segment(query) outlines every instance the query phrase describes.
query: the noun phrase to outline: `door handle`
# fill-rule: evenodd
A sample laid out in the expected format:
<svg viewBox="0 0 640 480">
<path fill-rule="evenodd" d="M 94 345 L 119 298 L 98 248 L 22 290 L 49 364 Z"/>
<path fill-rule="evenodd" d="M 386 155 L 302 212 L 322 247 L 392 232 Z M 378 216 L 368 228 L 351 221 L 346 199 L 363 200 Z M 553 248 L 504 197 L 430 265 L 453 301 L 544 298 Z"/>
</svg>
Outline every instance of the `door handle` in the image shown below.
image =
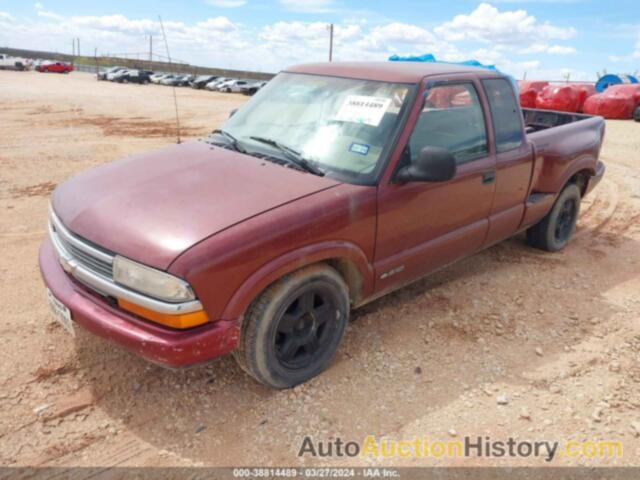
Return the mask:
<svg viewBox="0 0 640 480">
<path fill-rule="evenodd" d="M 495 169 L 490 171 L 486 172 L 483 173 L 482 178 L 482 183 L 485 184 L 489 184 L 494 182 L 496 177 L 496 173 Z"/>
</svg>

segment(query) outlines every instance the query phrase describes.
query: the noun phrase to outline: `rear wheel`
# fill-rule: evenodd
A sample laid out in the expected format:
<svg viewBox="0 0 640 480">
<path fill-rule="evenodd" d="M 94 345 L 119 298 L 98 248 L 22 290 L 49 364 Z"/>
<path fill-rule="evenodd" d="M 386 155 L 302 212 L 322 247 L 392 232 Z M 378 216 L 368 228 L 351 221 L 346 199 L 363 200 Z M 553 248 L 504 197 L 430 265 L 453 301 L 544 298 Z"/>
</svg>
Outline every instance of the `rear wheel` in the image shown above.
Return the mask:
<svg viewBox="0 0 640 480">
<path fill-rule="evenodd" d="M 349 314 L 349 302 L 347 286 L 338 272 L 326 265 L 314 265 L 285 276 L 266 289 L 249 308 L 244 319 L 240 344 L 234 355 L 240 366 L 258 381 L 273 388 L 288 388 L 304 382 L 319 374 L 328 366 L 336 351 L 346 328 Z"/>
<path fill-rule="evenodd" d="M 636 122 L 640 122 L 640 105 L 635 109 L 633 117 Z"/>
<path fill-rule="evenodd" d="M 577 185 L 571 183 L 565 187 L 558 197 L 550 212 L 537 224 L 527 230 L 527 235 L 528 243 L 533 247 L 553 252 L 558 251 L 565 247 L 569 241 L 574 231 L 579 212 L 581 198 L 581 194 Z"/>
</svg>

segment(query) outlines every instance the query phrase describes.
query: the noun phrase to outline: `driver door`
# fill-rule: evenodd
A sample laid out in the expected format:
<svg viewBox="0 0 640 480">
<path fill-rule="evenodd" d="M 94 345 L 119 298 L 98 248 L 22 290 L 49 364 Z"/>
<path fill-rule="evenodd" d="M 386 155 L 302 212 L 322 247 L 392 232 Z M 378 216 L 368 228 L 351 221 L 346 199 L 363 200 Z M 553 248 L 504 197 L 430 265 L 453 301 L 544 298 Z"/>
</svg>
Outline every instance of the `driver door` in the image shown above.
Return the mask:
<svg viewBox="0 0 640 480">
<path fill-rule="evenodd" d="M 495 189 L 495 156 L 492 151 L 489 130 L 490 121 L 485 108 L 484 92 L 476 81 L 471 79 L 438 84 L 427 91 L 424 105 L 417 118 L 396 169 L 416 160 L 421 149 L 427 145 L 447 148 L 456 158 L 457 171 L 453 179 L 445 182 L 413 182 L 402 184 L 392 182 L 381 182 L 378 195 L 378 225 L 375 258 L 376 281 L 375 290 L 380 293 L 391 290 L 419 278 L 480 248 L 488 232 L 489 217 Z"/>
</svg>

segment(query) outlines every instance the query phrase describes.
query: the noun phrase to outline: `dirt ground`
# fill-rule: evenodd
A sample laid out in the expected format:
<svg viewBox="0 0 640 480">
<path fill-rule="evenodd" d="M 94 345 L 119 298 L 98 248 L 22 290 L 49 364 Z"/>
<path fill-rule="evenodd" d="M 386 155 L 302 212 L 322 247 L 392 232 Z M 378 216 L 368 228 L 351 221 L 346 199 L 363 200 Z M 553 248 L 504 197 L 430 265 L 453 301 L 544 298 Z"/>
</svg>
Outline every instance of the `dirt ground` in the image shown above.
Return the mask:
<svg viewBox="0 0 640 480">
<path fill-rule="evenodd" d="M 387 465 L 543 465 L 544 460 L 495 458 L 391 460 L 297 458 L 303 435 L 324 441 L 338 437 L 359 442 L 368 434 L 403 439 L 427 436 L 443 440 L 489 434 L 492 439 L 571 440 L 622 440 L 625 454 L 619 459 L 556 458 L 552 465 L 640 465 L 640 123 L 609 121 L 603 154 L 608 173 L 595 192 L 584 200 L 577 235 L 565 251 L 553 255 L 528 248 L 522 237 L 509 240 L 356 311 L 339 354 L 328 371 L 307 384 L 288 391 L 274 391 L 256 384 L 227 357 L 207 366 L 183 371 L 170 371 L 152 365 L 82 331 L 74 340 L 50 317 L 37 264 L 37 252 L 45 233 L 49 193 L 60 182 L 84 169 L 174 142 L 173 97 L 169 87 L 97 83 L 92 75 L 76 73 L 67 76 L 29 72 L 0 72 L 0 297 L 2 308 L 0 328 L 0 465 L 76 465 L 95 466 L 134 465 L 352 465 L 376 463 Z M 177 89 L 185 138 L 196 138 L 217 127 L 246 96 Z"/>
</svg>

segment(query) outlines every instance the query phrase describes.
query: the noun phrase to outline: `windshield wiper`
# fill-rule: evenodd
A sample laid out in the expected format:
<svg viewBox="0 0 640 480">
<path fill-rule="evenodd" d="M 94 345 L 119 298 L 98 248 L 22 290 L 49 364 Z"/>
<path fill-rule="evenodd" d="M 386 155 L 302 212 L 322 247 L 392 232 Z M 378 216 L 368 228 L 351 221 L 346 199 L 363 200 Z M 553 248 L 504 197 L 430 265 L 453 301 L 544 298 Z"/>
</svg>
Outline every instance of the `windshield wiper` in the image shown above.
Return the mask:
<svg viewBox="0 0 640 480">
<path fill-rule="evenodd" d="M 221 136 L 227 140 L 227 144 L 237 151 L 241 153 L 246 153 L 246 150 L 240 146 L 238 139 L 230 133 L 225 130 L 217 129 L 211 133 L 216 134 Z"/>
<path fill-rule="evenodd" d="M 324 172 L 302 156 L 300 152 L 275 140 L 258 136 L 250 136 L 249 138 L 255 141 L 263 143 L 274 147 L 280 151 L 285 155 L 287 160 L 288 160 L 296 166 L 310 173 L 320 176 L 324 176 L 326 172 Z"/>
</svg>

